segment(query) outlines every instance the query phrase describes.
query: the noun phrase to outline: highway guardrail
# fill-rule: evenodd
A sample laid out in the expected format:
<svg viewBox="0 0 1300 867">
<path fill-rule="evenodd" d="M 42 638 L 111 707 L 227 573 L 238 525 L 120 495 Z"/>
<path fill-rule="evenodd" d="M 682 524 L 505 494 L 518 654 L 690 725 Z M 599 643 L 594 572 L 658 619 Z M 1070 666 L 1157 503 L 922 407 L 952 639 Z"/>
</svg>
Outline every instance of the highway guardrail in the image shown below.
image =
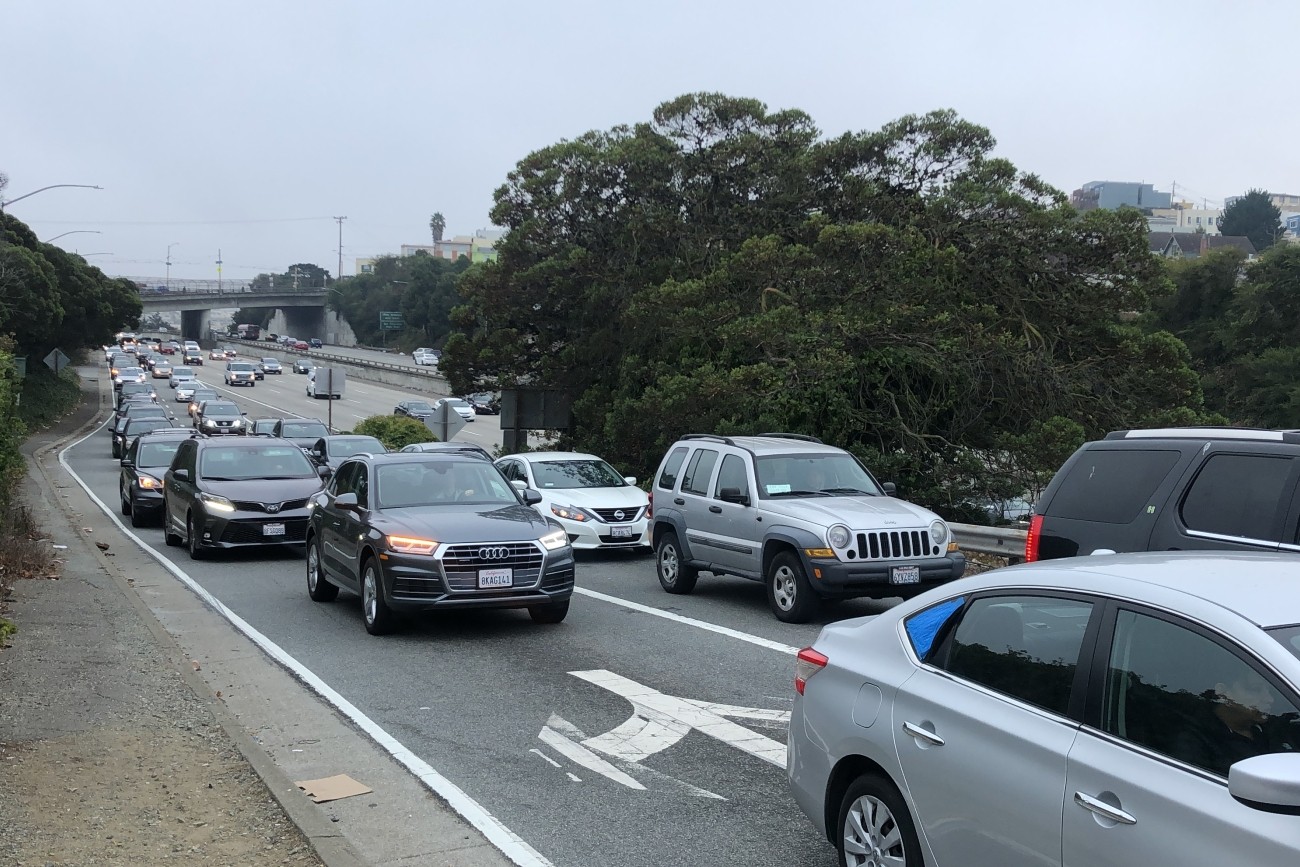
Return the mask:
<svg viewBox="0 0 1300 867">
<path fill-rule="evenodd" d="M 1025 529 L 1010 527 L 995 527 L 954 523 L 950 525 L 954 538 L 960 547 L 964 551 L 1005 558 L 1009 566 L 1023 561 L 1027 533 Z"/>
</svg>

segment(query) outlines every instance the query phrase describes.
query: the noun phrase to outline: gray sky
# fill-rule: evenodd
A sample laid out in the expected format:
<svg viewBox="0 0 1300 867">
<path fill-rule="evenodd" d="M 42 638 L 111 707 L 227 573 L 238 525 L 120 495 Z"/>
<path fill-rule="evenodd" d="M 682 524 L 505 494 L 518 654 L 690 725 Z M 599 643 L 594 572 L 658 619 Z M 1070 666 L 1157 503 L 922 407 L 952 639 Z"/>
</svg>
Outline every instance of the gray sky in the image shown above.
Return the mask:
<svg viewBox="0 0 1300 867">
<path fill-rule="evenodd" d="M 901 115 L 949 107 L 992 130 L 1001 154 L 1067 192 L 1091 179 L 1142 180 L 1212 203 L 1252 187 L 1300 194 L 1300 113 L 1294 111 L 1293 75 L 1300 6 L 1292 0 L 1176 3 L 1032 0 L 1017 2 L 809 2 L 666 0 L 651 3 L 502 0 L 486 3 L 229 0 L 213 3 L 78 0 L 4 0 L 0 20 L 0 169 L 11 178 L 8 199 L 52 183 L 99 184 L 104 190 L 50 189 L 10 208 L 44 239 L 79 229 L 56 243 L 84 254 L 110 274 L 160 276 L 172 241 L 172 277 L 214 278 L 220 248 L 225 278 L 244 279 L 304 260 L 337 270 L 337 215 L 343 215 L 343 274 L 353 274 L 353 258 L 397 251 L 401 243 L 429 243 L 429 214 L 440 209 L 452 236 L 487 226 L 492 193 L 515 163 L 533 149 L 595 129 L 647 120 L 655 105 L 688 91 L 718 91 L 808 112 L 825 134 L 875 128 Z"/>
</svg>

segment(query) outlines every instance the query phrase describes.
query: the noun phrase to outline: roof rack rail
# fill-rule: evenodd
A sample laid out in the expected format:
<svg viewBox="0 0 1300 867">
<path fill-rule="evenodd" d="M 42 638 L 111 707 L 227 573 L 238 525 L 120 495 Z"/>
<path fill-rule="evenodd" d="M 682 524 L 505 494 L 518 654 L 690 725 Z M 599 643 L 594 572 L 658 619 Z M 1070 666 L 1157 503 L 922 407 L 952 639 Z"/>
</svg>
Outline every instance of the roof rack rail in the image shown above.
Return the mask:
<svg viewBox="0 0 1300 867">
<path fill-rule="evenodd" d="M 795 433 L 781 432 L 765 432 L 754 435 L 761 437 L 784 438 L 821 444 L 823 444 L 822 440 L 814 436 Z"/>
<path fill-rule="evenodd" d="M 735 445 L 734 441 L 729 437 L 710 434 L 685 434 L 679 439 L 686 440 L 692 440 L 696 439 L 707 440 L 718 442 L 728 445 Z"/>
<path fill-rule="evenodd" d="M 1235 440 L 1246 440 L 1300 443 L 1300 430 L 1283 430 L 1238 426 L 1186 426 L 1163 428 L 1122 430 L 1112 431 L 1106 434 L 1104 440 L 1145 439 L 1163 438 L 1168 439 L 1189 438 Z"/>
</svg>

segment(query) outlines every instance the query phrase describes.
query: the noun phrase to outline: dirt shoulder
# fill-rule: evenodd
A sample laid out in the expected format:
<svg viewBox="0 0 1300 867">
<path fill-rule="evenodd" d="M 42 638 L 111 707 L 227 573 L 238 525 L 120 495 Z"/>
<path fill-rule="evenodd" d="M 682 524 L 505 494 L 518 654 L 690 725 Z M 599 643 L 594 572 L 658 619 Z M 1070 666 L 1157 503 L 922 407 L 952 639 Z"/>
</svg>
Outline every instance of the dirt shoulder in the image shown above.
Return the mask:
<svg viewBox="0 0 1300 867">
<path fill-rule="evenodd" d="M 36 519 L 52 539 L 67 545 L 58 580 L 21 580 L 14 584 L 7 615 L 18 627 L 0 656 L 0 865 L 132 865 L 136 867 L 187 865 L 315 865 L 323 863 L 299 828 L 292 822 L 205 701 L 186 680 L 186 661 L 104 566 L 91 537 L 70 523 L 33 467 L 23 489 Z M 75 414 L 28 445 L 29 452 L 78 428 L 99 409 L 98 385 L 86 383 L 87 399 Z"/>
</svg>

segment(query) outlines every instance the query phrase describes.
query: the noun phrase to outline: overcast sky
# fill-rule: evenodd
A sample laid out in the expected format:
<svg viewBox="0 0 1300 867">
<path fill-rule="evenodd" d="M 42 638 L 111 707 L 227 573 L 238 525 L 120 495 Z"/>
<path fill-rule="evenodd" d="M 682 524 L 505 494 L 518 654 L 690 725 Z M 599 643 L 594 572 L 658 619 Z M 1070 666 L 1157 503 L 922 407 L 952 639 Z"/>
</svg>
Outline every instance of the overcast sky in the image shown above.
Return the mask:
<svg viewBox="0 0 1300 867">
<path fill-rule="evenodd" d="M 518 160 L 534 149 L 596 129 L 647 120 L 655 106 L 684 92 L 718 91 L 808 112 L 825 135 L 877 127 L 901 115 L 949 107 L 992 130 L 1001 155 L 1067 192 L 1092 179 L 1143 180 L 1211 204 L 1252 187 L 1300 194 L 1300 119 L 1293 85 L 1300 7 L 1297 2 L 1086 2 L 860 2 L 496 0 L 484 3 L 234 0 L 210 3 L 79 0 L 2 0 L 0 15 L 0 170 L 10 175 L 9 199 L 50 184 L 96 184 L 104 190 L 54 189 L 10 207 L 44 239 L 76 230 L 56 242 L 112 274 L 162 277 L 169 243 L 173 277 L 215 278 L 219 249 L 226 279 L 243 279 L 305 260 L 338 270 L 338 215 L 343 222 L 343 275 L 354 274 L 354 257 L 396 252 L 402 243 L 429 243 L 428 216 L 441 210 L 452 236 L 487 227 L 493 192 Z"/>
</svg>

